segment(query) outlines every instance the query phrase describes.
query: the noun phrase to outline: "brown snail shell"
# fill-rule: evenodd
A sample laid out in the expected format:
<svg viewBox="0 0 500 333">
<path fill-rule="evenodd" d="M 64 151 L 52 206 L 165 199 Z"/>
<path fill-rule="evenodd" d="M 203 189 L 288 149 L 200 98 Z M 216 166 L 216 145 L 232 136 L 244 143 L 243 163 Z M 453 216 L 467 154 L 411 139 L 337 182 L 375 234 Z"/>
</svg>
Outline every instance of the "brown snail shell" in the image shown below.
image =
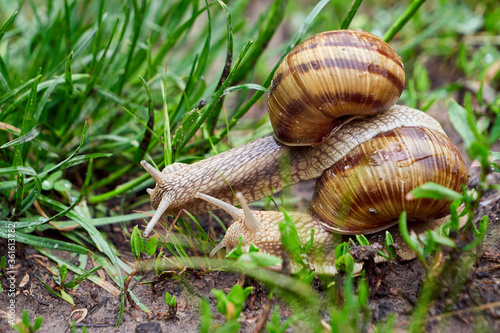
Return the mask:
<svg viewBox="0 0 500 333">
<path fill-rule="evenodd" d="M 270 119 L 274 129 L 275 137 L 281 142 L 288 145 L 317 145 L 322 143 L 338 129 L 342 124 L 356 116 L 366 116 L 379 113 L 393 105 L 401 95 L 405 79 L 404 67 L 400 57 L 388 44 L 373 34 L 360 30 L 339 30 L 320 33 L 308 39 L 296 47 L 285 57 L 274 75 L 268 100 Z"/>
<path fill-rule="evenodd" d="M 311 205 L 312 214 L 319 220 L 325 229 L 346 234 L 368 234 L 384 229 L 396 223 L 402 211 L 406 211 L 409 220 L 430 220 L 440 218 L 449 214 L 449 202 L 442 200 L 428 199 L 406 200 L 405 195 L 416 187 L 428 182 L 434 182 L 460 193 L 462 184 L 468 184 L 468 174 L 466 165 L 462 155 L 456 146 L 442 133 L 423 127 L 412 127 L 408 128 L 400 128 L 377 135 L 371 140 L 360 145 L 324 173 L 317 182 Z"/>
</svg>

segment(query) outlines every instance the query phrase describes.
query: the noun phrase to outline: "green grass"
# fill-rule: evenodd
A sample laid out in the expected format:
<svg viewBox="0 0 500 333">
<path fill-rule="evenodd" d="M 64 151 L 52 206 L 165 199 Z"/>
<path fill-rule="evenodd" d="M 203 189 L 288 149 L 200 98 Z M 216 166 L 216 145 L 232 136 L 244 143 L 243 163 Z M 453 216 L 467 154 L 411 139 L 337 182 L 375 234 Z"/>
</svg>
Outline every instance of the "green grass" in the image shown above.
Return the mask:
<svg viewBox="0 0 500 333">
<path fill-rule="evenodd" d="M 267 8 L 256 8 L 260 14 L 257 19 L 247 19 L 253 1 L 241 0 L 227 2 L 138 0 L 62 1 L 0 1 L 0 237 L 10 237 L 9 223 L 16 222 L 14 239 L 38 248 L 40 252 L 80 276 L 99 284 L 104 283 L 96 274 L 86 275 L 82 269 L 56 257 L 51 251 L 55 249 L 80 254 L 83 268 L 89 256 L 101 264 L 115 284 L 102 287 L 116 295 L 121 290 L 123 307 L 125 280 L 137 273 L 120 258 L 115 247 L 97 227 L 147 217 L 131 211 L 150 201 L 144 189 L 155 184 L 139 165 L 139 160 L 148 159 L 160 167 L 175 162 L 192 163 L 272 131 L 266 115 L 253 119 L 244 117 L 249 110 L 265 107 L 265 96 L 279 59 L 300 41 L 320 31 L 351 27 L 370 31 L 388 40 L 402 58 L 406 68 L 407 86 L 399 103 L 426 110 L 437 104 L 448 108 L 449 99 L 465 92 L 464 108 L 453 102 L 449 106 L 452 123 L 464 136 L 466 149 L 471 159 L 478 159 L 483 169 L 478 190 L 474 195 L 461 194 L 468 202 L 470 211 L 476 207 L 483 192 L 496 186 L 488 182 L 488 173 L 500 169 L 488 156 L 500 157 L 490 149 L 500 136 L 500 80 L 498 43 L 500 14 L 493 1 L 439 1 L 400 3 L 384 6 L 375 1 L 356 1 L 351 11 L 350 2 L 327 2 L 274 1 Z M 203 230 L 194 217 L 176 221 L 162 241 L 162 250 L 171 256 L 170 267 L 207 267 L 210 261 L 206 257 L 213 245 L 212 231 Z M 295 307 L 305 310 L 307 306 L 293 302 L 293 294 L 311 295 L 306 304 L 319 308 L 324 301 L 311 289 L 309 275 L 280 278 L 282 285 L 276 285 L 277 273 L 220 262 L 217 267 L 243 272 L 260 280 Z M 439 274 L 434 272 L 429 277 L 414 318 L 418 330 Z M 332 312 L 332 326 L 338 325 L 346 309 L 338 301 Z M 69 226 L 79 228 L 73 231 L 61 231 L 56 240 L 44 232 Z M 441 65 L 439 76 L 425 68 L 434 62 Z M 355 297 L 355 289 L 350 281 L 343 293 Z M 365 303 L 352 300 L 344 304 L 364 309 Z M 366 319 L 352 318 L 352 326 L 366 325 Z M 313 316 L 309 319 L 314 327 L 320 327 L 320 318 Z M 485 233 L 470 226 L 476 238 Z M 468 256 L 452 265 L 467 265 Z M 150 269 L 166 263 L 159 259 Z M 208 311 L 202 321 L 210 321 Z M 272 318 L 269 325 L 280 326 Z M 433 246 L 428 252 L 440 252 Z"/>
</svg>

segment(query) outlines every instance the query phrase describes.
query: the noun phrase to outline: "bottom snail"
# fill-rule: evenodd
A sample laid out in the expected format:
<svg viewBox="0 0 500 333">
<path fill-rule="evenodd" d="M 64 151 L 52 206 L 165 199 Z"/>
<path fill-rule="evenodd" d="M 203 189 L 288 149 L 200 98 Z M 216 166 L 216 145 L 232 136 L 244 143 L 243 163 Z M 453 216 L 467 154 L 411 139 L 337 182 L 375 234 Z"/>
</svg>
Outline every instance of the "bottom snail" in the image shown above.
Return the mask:
<svg viewBox="0 0 500 333">
<path fill-rule="evenodd" d="M 239 209 L 225 202 L 202 193 L 197 193 L 197 197 L 207 201 L 223 210 L 233 217 L 234 221 L 228 229 L 224 238 L 211 252 L 209 256 L 214 256 L 220 249 L 225 248 L 228 252 L 238 246 L 240 236 L 242 240 L 242 250 L 248 253 L 251 243 L 260 249 L 258 250 L 281 258 L 283 251 L 281 240 L 281 233 L 278 225 L 285 220 L 284 213 L 275 211 L 251 211 L 243 196 L 239 191 L 236 195 L 242 208 Z M 338 274 L 335 265 L 335 249 L 338 245 L 346 240 L 346 235 L 329 231 L 323 227 L 324 223 L 307 214 L 292 212 L 288 214 L 295 225 L 300 241 L 304 245 L 311 240 L 311 229 L 315 229 L 313 245 L 307 254 L 309 267 L 318 274 L 333 275 Z M 390 226 L 383 232 L 377 232 L 366 236 L 369 244 L 385 244 L 385 231 L 389 232 L 393 239 L 398 260 L 403 261 L 414 259 L 417 255 L 404 240 L 400 234 L 398 225 Z M 429 230 L 435 230 L 447 221 L 447 217 L 420 221 L 414 221 L 408 225 L 409 232 L 419 235 Z M 291 272 L 296 273 L 303 267 L 291 262 Z M 355 263 L 353 273 L 358 273 L 362 268 L 362 263 Z M 376 255 L 374 259 L 376 263 L 384 262 L 386 258 Z M 467 219 L 467 215 L 460 217 L 460 228 L 464 225 Z M 279 270 L 280 266 L 269 267 L 269 268 Z"/>
<path fill-rule="evenodd" d="M 446 221 L 446 217 L 449 213 L 449 203 L 443 200 L 427 199 L 407 200 L 406 195 L 410 190 L 428 182 L 433 182 L 456 191 L 461 191 L 461 185 L 468 182 L 468 175 L 465 161 L 455 145 L 443 133 L 423 127 L 397 128 L 385 132 L 358 146 L 330 168 L 318 179 L 310 207 L 310 214 L 302 213 L 290 213 L 301 240 L 305 244 L 311 238 L 311 229 L 315 229 L 314 244 L 309 261 L 317 272 L 328 274 L 335 274 L 333 251 L 342 240 L 341 234 L 372 234 L 388 228 L 397 223 L 401 212 L 406 211 L 408 221 L 421 222 L 410 226 L 417 234 L 429 229 L 434 229 Z M 229 228 L 224 238 L 211 254 L 223 247 L 230 250 L 237 246 L 239 237 L 242 236 L 242 244 L 244 251 L 252 243 L 266 253 L 281 256 L 281 235 L 277 224 L 284 220 L 283 213 L 271 211 L 259 212 L 251 212 L 243 196 L 239 193 L 238 197 L 242 210 L 204 194 L 198 193 L 198 197 L 208 201 L 229 213 L 236 220 Z M 393 237 L 399 246 L 398 254 L 404 260 L 412 259 L 415 255 L 402 240 L 396 227 Z M 379 241 L 380 235 L 371 236 L 371 242 Z"/>
</svg>

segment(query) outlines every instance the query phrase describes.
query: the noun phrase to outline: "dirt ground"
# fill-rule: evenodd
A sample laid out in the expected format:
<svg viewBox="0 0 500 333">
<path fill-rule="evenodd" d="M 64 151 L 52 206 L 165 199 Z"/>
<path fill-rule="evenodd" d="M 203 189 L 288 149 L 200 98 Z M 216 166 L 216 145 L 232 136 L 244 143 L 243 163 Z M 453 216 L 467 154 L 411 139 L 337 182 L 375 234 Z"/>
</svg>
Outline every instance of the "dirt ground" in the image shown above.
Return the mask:
<svg viewBox="0 0 500 333">
<path fill-rule="evenodd" d="M 87 315 L 77 326 L 85 325 L 93 332 L 192 332 L 197 331 L 201 296 L 210 300 L 215 319 L 220 323 L 225 319 L 215 309 L 215 298 L 209 293 L 214 287 L 228 292 L 241 278 L 238 274 L 223 272 L 213 272 L 206 274 L 185 271 L 182 279 L 164 281 L 156 285 L 156 296 L 148 286 L 132 283 L 131 288 L 144 304 L 154 312 L 166 312 L 163 296 L 166 290 L 177 297 L 178 303 L 177 314 L 173 320 L 156 319 L 127 305 L 122 322 L 118 328 L 114 328 L 119 312 L 119 299 L 93 283 L 86 280 L 75 291 L 68 291 L 77 303 L 75 307 L 64 301 L 49 294 L 35 276 L 53 285 L 52 274 L 45 268 L 55 265 L 31 247 L 18 243 L 17 250 L 18 269 L 16 277 L 17 281 L 23 281 L 16 297 L 18 314 L 27 308 L 32 318 L 42 316 L 44 321 L 40 332 L 70 332 L 68 321 L 70 317 L 77 318 L 80 311 L 87 311 Z M 480 328 L 486 328 L 493 332 L 500 332 L 500 233 L 500 193 L 495 191 L 486 194 L 476 215 L 477 219 L 487 214 L 490 222 L 487 235 L 482 246 L 476 251 L 477 257 L 472 271 L 454 304 L 447 304 L 446 294 L 439 297 L 429 310 L 431 317 L 427 325 L 428 331 L 463 332 L 473 332 Z M 391 312 L 396 314 L 396 328 L 404 330 L 419 293 L 424 272 L 422 265 L 416 259 L 387 268 L 383 263 L 377 269 L 387 273 L 370 299 L 370 305 L 373 321 L 385 320 Z M 255 280 L 245 279 L 244 284 L 256 287 L 245 304 L 243 315 L 242 331 L 253 332 L 268 300 L 268 292 Z M 118 225 L 103 227 L 124 258 L 131 259 L 129 245 Z M 308 193 L 312 185 L 307 183 L 294 187 L 294 193 Z M 286 305 L 279 302 L 283 320 L 293 314 Z M 10 331 L 3 313 L 0 320 L 0 331 Z M 0 310 L 4 309 L 8 299 L 5 291 L 0 296 Z M 477 185 L 477 170 L 472 168 L 470 186 Z M 6 240 L 0 239 L 0 253 L 6 253 Z M 69 255 L 61 252 L 61 256 L 69 260 Z M 500 179 L 498 173 L 493 181 L 498 183 Z M 76 263 L 75 257 L 71 262 Z"/>
</svg>

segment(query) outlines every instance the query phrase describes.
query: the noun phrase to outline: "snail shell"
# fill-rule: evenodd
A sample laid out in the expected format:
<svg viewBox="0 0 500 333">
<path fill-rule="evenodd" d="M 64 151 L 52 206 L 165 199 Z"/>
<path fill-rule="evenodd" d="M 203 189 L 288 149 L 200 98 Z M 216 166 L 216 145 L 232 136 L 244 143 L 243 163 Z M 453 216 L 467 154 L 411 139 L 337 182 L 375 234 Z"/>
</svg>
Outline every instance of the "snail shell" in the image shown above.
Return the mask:
<svg viewBox="0 0 500 333">
<path fill-rule="evenodd" d="M 357 116 L 365 116 L 377 114 L 393 105 L 401 95 L 405 80 L 404 67 L 400 57 L 389 45 L 376 36 L 362 30 L 339 30 L 320 33 L 308 39 L 296 47 L 285 57 L 275 73 L 271 86 L 268 101 L 270 118 L 276 139 L 287 145 L 319 145 L 329 137 L 344 123 Z"/>
<path fill-rule="evenodd" d="M 360 145 L 325 172 L 317 182 L 311 205 L 312 215 L 317 218 L 325 229 L 346 234 L 369 234 L 389 227 L 397 222 L 401 212 L 406 211 L 409 220 L 432 220 L 448 215 L 450 203 L 443 200 L 427 199 L 407 200 L 405 196 L 411 190 L 427 182 L 433 182 L 456 191 L 460 192 L 462 184 L 468 184 L 468 172 L 463 156 L 455 145 L 443 133 L 424 127 L 409 127 L 407 128 L 398 128 L 379 134 L 369 141 Z"/>
</svg>

